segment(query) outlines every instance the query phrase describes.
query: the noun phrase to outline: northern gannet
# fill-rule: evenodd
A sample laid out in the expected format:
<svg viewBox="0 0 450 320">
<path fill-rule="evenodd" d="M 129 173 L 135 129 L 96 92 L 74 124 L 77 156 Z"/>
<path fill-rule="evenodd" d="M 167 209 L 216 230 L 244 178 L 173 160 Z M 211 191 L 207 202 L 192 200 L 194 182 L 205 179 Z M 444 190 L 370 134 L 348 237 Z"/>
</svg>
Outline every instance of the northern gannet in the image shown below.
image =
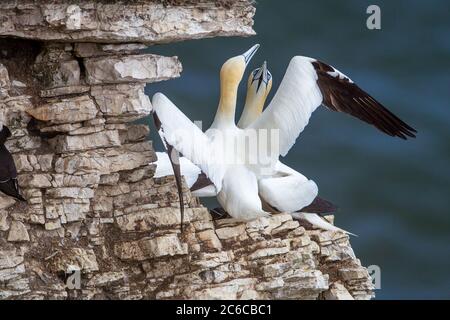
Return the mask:
<svg viewBox="0 0 450 320">
<path fill-rule="evenodd" d="M 11 154 L 4 144 L 11 135 L 9 128 L 0 123 L 0 191 L 9 196 L 13 197 L 18 200 L 22 201 L 26 201 L 22 196 L 19 191 L 19 187 L 17 181 L 17 170 L 13 158 Z"/>
<path fill-rule="evenodd" d="M 260 191 L 260 196 L 270 212 L 281 212 L 292 213 L 305 210 L 305 214 L 312 212 L 321 214 L 333 212 L 337 209 L 331 203 L 318 197 L 318 189 L 315 182 L 307 179 L 304 175 L 285 165 L 279 161 L 276 166 L 277 174 L 278 175 L 262 179 L 258 182 Z M 256 69 L 251 72 L 247 84 L 247 92 L 244 106 L 242 114 L 238 123 L 238 128 L 245 128 L 255 121 L 262 113 L 266 99 L 272 87 L 272 76 L 267 67 L 267 63 L 265 61 L 262 66 Z M 180 170 L 192 195 L 198 197 L 212 197 L 217 195 L 217 191 L 213 184 L 200 169 L 200 168 L 184 157 L 180 157 Z M 157 167 L 153 177 L 157 178 L 174 175 L 173 169 L 167 152 L 156 152 L 157 157 L 157 161 L 153 162 Z M 313 224 L 328 230 L 332 229 L 332 225 L 326 222 L 320 224 L 312 223 Z M 294 217 L 298 219 L 305 219 L 295 215 Z M 306 221 L 311 222 L 311 218 Z"/>
<path fill-rule="evenodd" d="M 251 71 L 247 84 L 247 93 L 242 114 L 239 121 L 239 127 L 243 128 L 255 120 L 262 112 L 263 107 L 272 85 L 271 75 L 269 71 L 261 67 Z M 209 179 L 202 173 L 201 169 L 185 157 L 180 157 L 179 160 L 181 175 L 185 177 L 185 181 L 193 196 L 200 197 L 213 197 L 217 195 L 217 190 Z M 167 176 L 175 175 L 167 152 L 156 152 L 157 160 L 151 163 L 156 166 L 153 178 L 159 178 Z M 270 77 L 268 81 L 262 82 L 265 73 L 266 77 Z"/>
<path fill-rule="evenodd" d="M 318 194 L 318 188 L 315 182 L 307 178 L 302 174 L 295 170 L 278 161 L 277 161 L 272 175 L 261 177 L 258 181 L 259 194 L 264 203 L 265 210 L 272 212 L 280 212 L 291 213 L 299 211 L 311 204 Z M 264 105 L 272 87 L 272 76 L 267 67 L 267 63 L 265 61 L 261 67 L 255 70 L 249 79 L 246 101 L 250 101 L 245 106 L 242 114 L 237 126 L 243 130 L 248 127 L 259 118 L 263 111 Z"/>
<path fill-rule="evenodd" d="M 218 110 L 211 129 L 204 133 L 198 128 L 166 97 L 160 93 L 155 94 L 152 100 L 155 112 L 159 120 L 162 134 L 167 143 L 180 152 L 200 168 L 215 186 L 218 191 L 218 201 L 232 217 L 244 220 L 250 220 L 263 216 L 268 216 L 269 212 L 264 211 L 259 196 L 260 187 L 257 182 L 266 177 L 273 177 L 277 172 L 278 156 L 285 156 L 307 124 L 312 113 L 322 103 L 331 110 L 348 113 L 376 127 L 387 134 L 405 139 L 414 136 L 415 130 L 402 121 L 356 85 L 352 80 L 334 68 L 315 59 L 297 56 L 291 60 L 279 89 L 270 104 L 260 117 L 245 129 L 239 129 L 234 122 L 234 117 L 238 85 L 242 78 L 247 62 L 240 56 L 228 60 L 223 66 L 221 72 L 221 97 Z M 280 139 L 276 141 L 266 142 L 257 135 L 257 148 L 264 146 L 269 154 L 261 159 L 261 153 L 248 149 L 235 149 L 238 140 L 243 139 L 246 135 L 266 131 L 276 130 Z M 247 160 L 257 160 L 256 164 Z M 223 161 L 225 156 L 230 161 Z"/>
<path fill-rule="evenodd" d="M 272 76 L 267 68 L 266 63 L 261 67 L 256 69 L 251 72 L 247 83 L 247 92 L 243 111 L 238 124 L 239 128 L 244 128 L 255 120 L 262 112 L 264 104 L 272 86 Z M 218 194 L 212 182 L 207 179 L 201 169 L 185 157 L 180 157 L 179 162 L 182 176 L 184 176 L 187 185 L 193 196 L 200 197 L 212 197 Z M 151 163 L 156 166 L 154 177 L 157 178 L 174 175 L 173 169 L 167 152 L 156 152 L 157 160 Z"/>
</svg>

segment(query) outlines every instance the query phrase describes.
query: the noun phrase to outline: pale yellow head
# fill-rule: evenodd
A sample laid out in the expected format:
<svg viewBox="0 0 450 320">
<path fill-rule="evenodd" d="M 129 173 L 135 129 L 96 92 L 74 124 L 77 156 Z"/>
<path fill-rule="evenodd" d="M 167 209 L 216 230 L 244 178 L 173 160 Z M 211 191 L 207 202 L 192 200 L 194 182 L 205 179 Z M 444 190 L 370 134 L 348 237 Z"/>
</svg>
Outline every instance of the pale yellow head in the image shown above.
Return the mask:
<svg viewBox="0 0 450 320">
<path fill-rule="evenodd" d="M 220 98 L 219 107 L 217 112 L 215 121 L 227 121 L 234 124 L 234 117 L 236 105 L 238 88 L 244 74 L 246 68 L 249 62 L 258 49 L 260 44 L 257 44 L 241 55 L 228 59 L 223 65 L 220 72 Z"/>
<path fill-rule="evenodd" d="M 267 67 L 267 63 L 265 61 L 262 66 L 252 71 L 249 77 L 247 87 L 247 92 L 245 104 L 243 112 L 238 124 L 238 127 L 245 128 L 257 119 L 261 114 L 263 110 L 266 99 L 269 94 L 272 87 L 272 76 L 270 72 Z"/>
</svg>

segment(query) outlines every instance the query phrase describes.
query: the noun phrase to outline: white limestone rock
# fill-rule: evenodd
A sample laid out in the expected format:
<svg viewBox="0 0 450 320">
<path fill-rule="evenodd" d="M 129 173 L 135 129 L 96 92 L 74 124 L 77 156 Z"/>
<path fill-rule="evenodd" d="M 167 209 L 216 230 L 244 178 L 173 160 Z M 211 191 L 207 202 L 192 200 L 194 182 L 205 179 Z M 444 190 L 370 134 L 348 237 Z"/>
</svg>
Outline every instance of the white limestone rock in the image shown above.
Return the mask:
<svg viewBox="0 0 450 320">
<path fill-rule="evenodd" d="M 55 271 L 63 272 L 67 272 L 71 266 L 77 267 L 81 272 L 86 273 L 94 272 L 99 270 L 99 266 L 94 252 L 92 249 L 88 249 L 76 247 L 72 248 L 69 248 L 63 253 L 55 255 L 53 258 L 49 259 L 50 268 Z"/>
<path fill-rule="evenodd" d="M 134 169 L 139 167 L 148 165 L 154 158 L 154 154 L 151 150 L 151 145 L 146 142 L 142 142 L 134 145 L 137 148 L 131 148 L 133 145 L 125 145 L 120 148 L 114 149 L 100 149 L 79 153 L 75 155 L 69 155 L 58 158 L 55 163 L 55 170 L 57 173 L 78 174 L 94 173 L 109 174 L 121 171 Z"/>
<path fill-rule="evenodd" d="M 116 54 L 137 54 L 141 50 L 142 50 L 148 47 L 144 44 L 138 43 L 134 43 L 112 44 L 105 44 L 95 43 L 89 42 L 91 43 L 76 43 L 74 50 L 76 56 L 85 58 L 88 57 L 95 57 Z"/>
<path fill-rule="evenodd" d="M 8 212 L 4 210 L 0 210 L 0 231 L 5 231 L 9 230 L 10 225 L 9 216 Z"/>
<path fill-rule="evenodd" d="M 331 285 L 329 290 L 325 291 L 323 295 L 325 300 L 354 300 L 353 296 L 350 294 L 343 284 L 339 282 L 336 282 Z"/>
<path fill-rule="evenodd" d="M 152 110 L 152 106 L 149 97 L 144 92 L 145 84 L 120 84 L 116 85 L 93 86 L 91 92 L 91 93 L 104 116 L 108 118 L 113 117 L 126 121 L 127 117 L 131 120 L 149 115 Z"/>
<path fill-rule="evenodd" d="M 70 86 L 66 86 L 55 88 L 43 90 L 40 91 L 40 96 L 44 98 L 47 98 L 61 96 L 75 94 L 79 94 L 88 92 L 90 89 L 90 87 L 85 85 L 72 85 Z"/>
<path fill-rule="evenodd" d="M 90 84 L 108 84 L 138 82 L 154 82 L 171 79 L 179 76 L 182 70 L 181 64 L 176 57 L 166 57 L 150 54 L 143 54 L 141 55 L 134 55 L 111 57 L 88 58 L 84 59 L 84 64 L 86 69 L 87 81 Z"/>
<path fill-rule="evenodd" d="M 50 125 L 65 124 L 70 124 L 95 119 L 97 115 L 98 110 L 92 99 L 88 95 L 78 96 L 79 97 L 58 99 L 34 109 L 28 109 L 27 112 L 33 117 L 38 120 L 46 122 Z"/>
<path fill-rule="evenodd" d="M 9 231 L 7 240 L 10 242 L 19 242 L 26 241 L 24 242 L 30 241 L 30 238 L 26 227 L 22 222 L 18 221 L 12 221 Z"/>
<path fill-rule="evenodd" d="M 57 153 L 65 153 L 77 151 L 82 151 L 101 148 L 116 147 L 121 145 L 120 139 L 118 131 L 114 130 L 108 130 L 86 135 L 68 136 L 61 135 L 49 140 L 49 141 L 52 146 Z"/>
<path fill-rule="evenodd" d="M 154 206 L 146 205 L 141 206 L 127 207 L 122 213 L 119 209 L 115 212 L 117 225 L 123 232 L 138 231 L 148 231 L 155 230 L 159 227 L 176 227 L 180 225 L 181 221 L 179 210 L 171 208 L 154 208 Z M 205 208 L 185 208 L 185 214 L 184 221 L 189 222 L 210 219 L 210 216 L 208 212 Z"/>
<path fill-rule="evenodd" d="M 236 0 L 229 9 L 216 5 L 211 1 L 203 1 L 197 5 L 165 6 L 152 0 L 144 0 L 137 3 L 111 2 L 107 3 L 90 1 L 84 1 L 74 4 L 67 2 L 61 2 L 51 3 L 47 2 L 37 3 L 33 0 L 20 0 L 20 10 L 16 10 L 17 4 L 15 0 L 5 0 L 0 3 L 0 35 L 20 37 L 31 39 L 59 41 L 116 43 L 121 42 L 165 43 L 193 39 L 221 36 L 248 36 L 256 34 L 252 28 L 255 10 L 248 0 Z"/>
<path fill-rule="evenodd" d="M 115 254 L 122 260 L 142 261 L 148 259 L 166 256 L 185 255 L 188 253 L 187 243 L 182 243 L 176 234 L 169 234 L 163 236 L 152 238 L 153 239 L 146 238 L 136 241 L 128 242 L 124 242 L 115 246 L 114 249 Z"/>
<path fill-rule="evenodd" d="M 1 193 L 0 194 L 0 210 L 2 209 L 6 209 L 14 205 L 16 202 L 14 199 Z"/>
<path fill-rule="evenodd" d="M 86 199 L 90 199 L 94 197 L 94 192 L 92 189 L 88 188 L 83 188 L 68 187 L 64 188 L 53 188 L 48 190 L 46 194 L 47 196 L 55 199 L 62 198 Z"/>
</svg>

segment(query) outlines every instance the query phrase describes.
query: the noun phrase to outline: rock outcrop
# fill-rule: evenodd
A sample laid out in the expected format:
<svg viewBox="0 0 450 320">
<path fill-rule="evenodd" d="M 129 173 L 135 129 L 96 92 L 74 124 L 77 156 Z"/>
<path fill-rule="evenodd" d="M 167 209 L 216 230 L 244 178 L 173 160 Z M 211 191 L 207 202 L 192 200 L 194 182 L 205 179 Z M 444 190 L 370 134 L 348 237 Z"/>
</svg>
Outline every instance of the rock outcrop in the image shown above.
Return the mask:
<svg viewBox="0 0 450 320">
<path fill-rule="evenodd" d="M 284 214 L 241 224 L 229 219 L 213 220 L 208 211 L 186 190 L 184 202 L 186 206 L 186 230 L 180 234 L 178 200 L 173 177 L 153 179 L 154 167 L 148 164 L 156 159 L 151 142 L 147 140 L 149 128 L 133 122 L 150 114 L 153 107 L 144 92 L 144 84 L 179 77 L 183 67 L 176 57 L 165 57 L 141 52 L 147 45 L 215 36 L 248 36 L 254 33 L 252 26 L 255 9 L 248 1 L 201 1 L 194 5 L 187 1 L 177 1 L 177 5 L 165 6 L 158 1 L 145 0 L 125 2 L 121 1 L 56 1 L 6 0 L 0 4 L 0 115 L 14 134 L 6 145 L 13 154 L 19 173 L 18 182 L 28 203 L 20 203 L 0 194 L 0 299 L 217 299 L 369 299 L 373 288 L 367 271 L 355 256 L 347 235 L 310 229 Z"/>
</svg>

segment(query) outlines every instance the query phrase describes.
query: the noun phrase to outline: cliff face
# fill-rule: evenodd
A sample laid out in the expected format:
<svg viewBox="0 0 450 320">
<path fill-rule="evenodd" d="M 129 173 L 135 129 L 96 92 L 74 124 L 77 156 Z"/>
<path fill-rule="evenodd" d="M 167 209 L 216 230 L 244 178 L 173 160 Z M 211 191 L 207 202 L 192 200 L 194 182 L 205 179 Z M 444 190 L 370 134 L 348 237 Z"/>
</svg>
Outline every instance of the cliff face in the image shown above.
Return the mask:
<svg viewBox="0 0 450 320">
<path fill-rule="evenodd" d="M 246 1 L 202 1 L 196 5 L 186 1 L 177 1 L 177 5 L 165 7 L 157 1 L 78 1 L 76 5 L 68 1 L 44 1 L 16 0 L 0 2 L 0 97 L 0 113 L 14 134 L 6 146 L 13 153 L 19 173 L 19 183 L 28 204 L 22 204 L 0 194 L 0 299 L 61 299 L 72 298 L 165 299 L 169 298 L 268 299 L 294 298 L 299 299 L 366 299 L 372 296 L 372 285 L 367 271 L 355 256 L 346 235 L 307 229 L 285 214 L 241 224 L 227 219 L 213 221 L 209 211 L 186 191 L 186 230 L 180 235 L 178 201 L 173 178 L 152 179 L 154 168 L 148 164 L 156 158 L 150 141 L 146 141 L 148 126 L 132 124 L 134 120 L 147 116 L 153 107 L 144 92 L 144 84 L 178 77 L 183 69 L 177 57 L 164 57 L 140 52 L 146 45 L 215 36 L 252 36 L 254 8 Z"/>
</svg>

